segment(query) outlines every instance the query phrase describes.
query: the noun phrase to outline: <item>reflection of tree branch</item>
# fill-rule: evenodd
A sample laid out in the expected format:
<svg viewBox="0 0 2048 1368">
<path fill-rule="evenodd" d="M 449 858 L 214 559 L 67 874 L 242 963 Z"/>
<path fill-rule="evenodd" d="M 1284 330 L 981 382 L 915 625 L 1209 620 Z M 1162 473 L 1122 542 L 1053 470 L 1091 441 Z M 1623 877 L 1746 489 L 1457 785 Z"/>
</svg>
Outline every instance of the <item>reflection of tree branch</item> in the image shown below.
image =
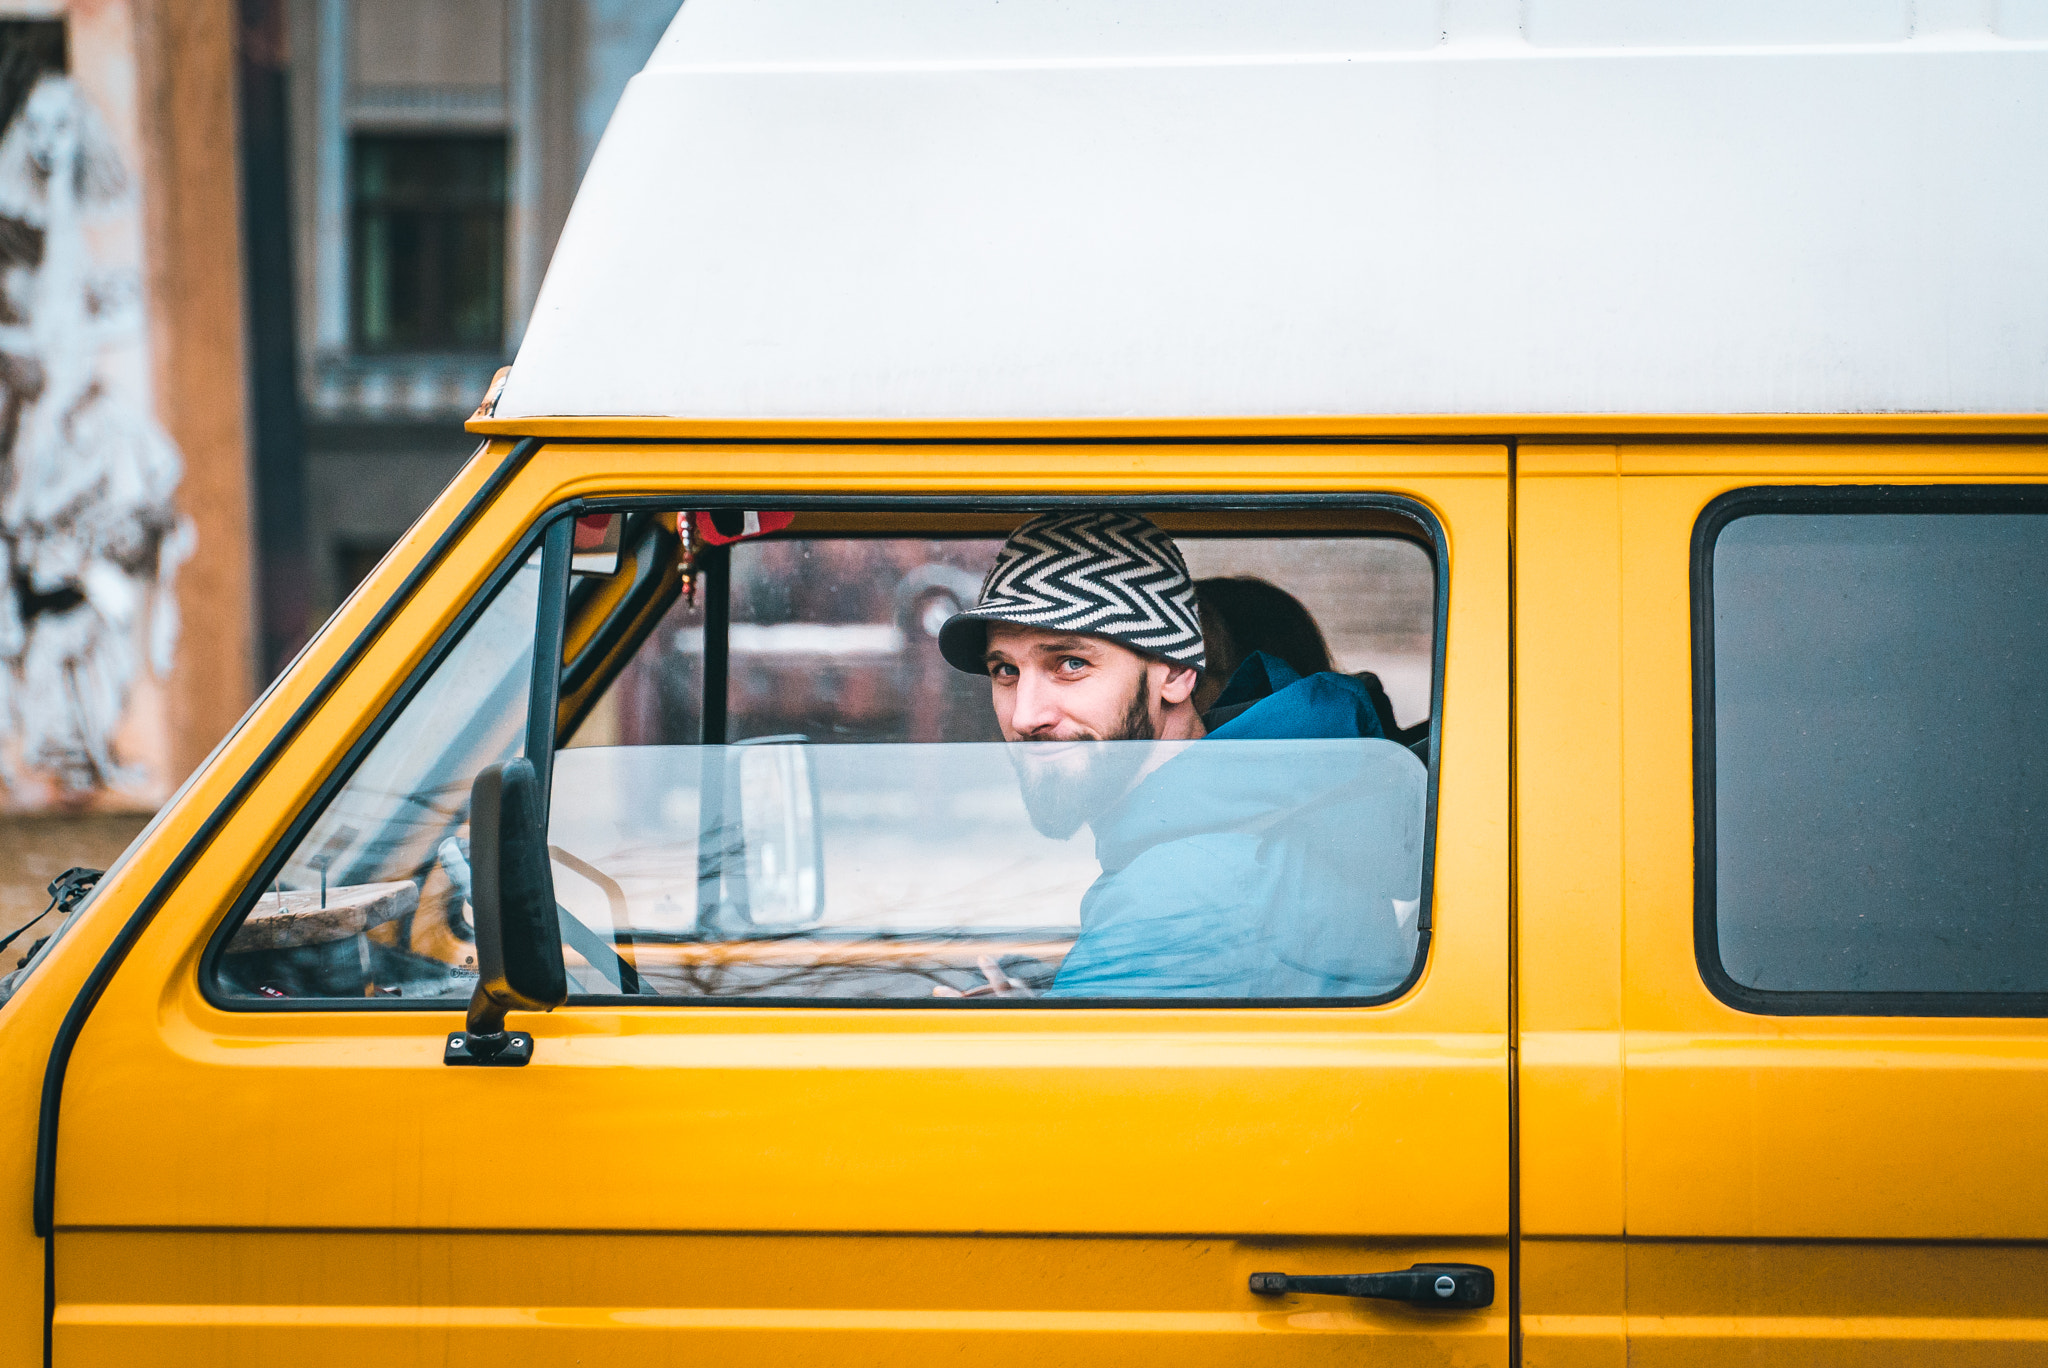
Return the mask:
<svg viewBox="0 0 2048 1368">
<path fill-rule="evenodd" d="M 727 942 L 691 943 L 679 961 L 656 965 L 639 956 L 642 978 L 661 995 L 690 997 L 797 996 L 808 998 L 897 998 L 930 999 L 932 987 L 970 988 L 986 981 L 977 964 L 958 962 L 960 953 L 985 953 L 987 942 L 964 938 L 926 952 L 877 953 L 878 941 L 873 939 L 837 946 L 800 933 Z M 1036 990 L 1049 984 L 1058 965 L 1038 956 L 1014 953 L 999 957 L 1003 972 Z M 816 953 L 799 963 L 776 963 L 779 956 L 763 957 L 764 948 L 793 944 L 810 945 Z"/>
</svg>

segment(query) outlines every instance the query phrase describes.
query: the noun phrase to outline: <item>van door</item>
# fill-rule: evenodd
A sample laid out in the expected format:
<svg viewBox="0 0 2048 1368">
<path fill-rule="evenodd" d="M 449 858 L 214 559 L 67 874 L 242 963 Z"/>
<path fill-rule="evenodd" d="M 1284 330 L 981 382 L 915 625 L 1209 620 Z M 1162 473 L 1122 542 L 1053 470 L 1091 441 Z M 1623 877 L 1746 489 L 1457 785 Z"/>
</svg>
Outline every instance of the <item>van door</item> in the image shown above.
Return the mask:
<svg viewBox="0 0 2048 1368">
<path fill-rule="evenodd" d="M 2048 804 L 2047 451 L 2034 446 L 1523 447 L 1518 495 L 1523 1219 L 1528 1342 L 1659 1362 L 1987 1364 L 2039 1361 L 2048 1339 L 2048 1149 L 2036 1120 L 2048 1105 L 2048 862 L 2038 816 Z M 1535 679 L 1564 707 L 1537 718 Z"/>
<path fill-rule="evenodd" d="M 1506 1362 L 1509 1297 L 1507 970 L 1507 482 L 1500 447 L 844 450 L 548 446 L 513 477 L 188 870 L 93 1012 L 70 1067 L 58 1140 L 55 1363 L 191 1362 L 896 1362 L 962 1355 L 989 1362 Z M 980 558 L 1032 510 L 1098 501 L 1149 512 L 1186 547 L 1196 573 L 1258 573 L 1316 604 L 1318 566 L 1422 586 L 1428 639 L 1403 646 L 1364 609 L 1381 590 L 1331 597 L 1317 613 L 1336 669 L 1376 671 L 1407 742 L 1381 736 L 1318 752 L 1264 740 L 1306 793 L 1333 764 L 1365 778 L 1352 824 L 1318 848 L 1342 875 L 1286 974 L 1322 974 L 1369 913 L 1412 952 L 1397 972 L 1365 966 L 1337 993 L 1276 977 L 1269 996 L 1061 996 L 1055 979 L 1100 866 L 1094 844 L 1019 826 L 1017 782 L 966 677 L 928 674 L 923 631 L 979 583 Z M 524 1068 L 450 1067 L 443 1052 L 474 978 L 463 913 L 465 785 L 478 768 L 535 745 L 557 718 L 550 834 L 573 996 L 552 1015 L 513 1017 L 535 1044 Z M 788 532 L 723 553 L 692 543 L 695 604 L 673 574 L 687 512 L 767 503 L 798 510 Z M 567 515 L 655 518 L 652 536 L 569 538 Z M 1282 1279 L 1409 1271 L 1415 1264 L 1471 1267 L 1354 1288 Z M 1248 827 L 1244 849 L 1279 850 L 1292 813 Z M 1414 847 L 1413 897 L 1373 859 Z M 632 657 L 595 695 L 577 660 Z M 1494 1279 L 1489 1304 L 1463 1308 L 1475 1268 Z M 865 585 L 858 612 L 830 598 L 832 585 Z M 629 650 L 599 631 L 625 620 Z"/>
</svg>

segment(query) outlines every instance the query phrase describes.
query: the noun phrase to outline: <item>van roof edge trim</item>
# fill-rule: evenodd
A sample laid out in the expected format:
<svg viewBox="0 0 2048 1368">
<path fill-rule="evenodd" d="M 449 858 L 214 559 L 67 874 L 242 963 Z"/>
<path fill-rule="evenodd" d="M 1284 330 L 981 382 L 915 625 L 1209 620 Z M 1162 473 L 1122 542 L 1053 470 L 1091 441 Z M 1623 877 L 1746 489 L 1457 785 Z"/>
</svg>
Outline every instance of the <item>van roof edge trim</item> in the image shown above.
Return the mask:
<svg viewBox="0 0 2048 1368">
<path fill-rule="evenodd" d="M 1945 435 L 2048 437 L 2048 412 L 1971 412 L 1899 411 L 1859 413 L 1604 414 L 1447 414 L 1110 418 L 784 418 L 572 415 L 471 419 L 467 430 L 478 435 L 563 438 L 720 439 L 748 440 L 945 439 L 985 440 L 1348 437 L 1526 437 L 1608 435 Z"/>
</svg>

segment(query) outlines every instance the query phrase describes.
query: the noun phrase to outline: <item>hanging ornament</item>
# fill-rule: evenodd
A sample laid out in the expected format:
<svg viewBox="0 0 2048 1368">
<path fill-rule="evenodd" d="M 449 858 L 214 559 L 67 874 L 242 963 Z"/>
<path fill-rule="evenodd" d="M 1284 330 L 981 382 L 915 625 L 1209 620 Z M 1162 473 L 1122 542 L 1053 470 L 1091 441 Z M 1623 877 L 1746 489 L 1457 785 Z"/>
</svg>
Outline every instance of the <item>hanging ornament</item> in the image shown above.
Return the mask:
<svg viewBox="0 0 2048 1368">
<path fill-rule="evenodd" d="M 690 606 L 695 608 L 698 582 L 697 551 L 693 515 L 687 511 L 674 516 L 679 539 L 678 564 L 680 592 Z"/>
</svg>

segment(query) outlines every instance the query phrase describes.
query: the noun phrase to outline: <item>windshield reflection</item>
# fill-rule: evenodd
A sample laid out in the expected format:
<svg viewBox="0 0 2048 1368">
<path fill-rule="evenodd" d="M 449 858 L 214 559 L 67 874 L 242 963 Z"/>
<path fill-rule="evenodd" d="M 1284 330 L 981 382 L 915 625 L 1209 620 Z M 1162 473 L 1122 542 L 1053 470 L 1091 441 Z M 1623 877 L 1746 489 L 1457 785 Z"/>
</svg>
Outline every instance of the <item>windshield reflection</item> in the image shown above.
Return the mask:
<svg viewBox="0 0 2048 1368">
<path fill-rule="evenodd" d="M 1407 979 L 1417 953 L 1426 772 L 1404 747 L 1382 740 L 1085 743 L 1088 753 L 1045 756 L 1002 743 L 823 745 L 776 738 L 728 747 L 652 746 L 579 748 L 556 755 L 549 835 L 561 908 L 634 961 L 643 993 L 688 997 L 903 998 L 1366 998 L 1387 995 Z M 1077 776 L 1066 808 L 1047 796 L 1046 763 Z M 572 971 L 584 992 L 616 992 L 573 954 Z"/>
</svg>

